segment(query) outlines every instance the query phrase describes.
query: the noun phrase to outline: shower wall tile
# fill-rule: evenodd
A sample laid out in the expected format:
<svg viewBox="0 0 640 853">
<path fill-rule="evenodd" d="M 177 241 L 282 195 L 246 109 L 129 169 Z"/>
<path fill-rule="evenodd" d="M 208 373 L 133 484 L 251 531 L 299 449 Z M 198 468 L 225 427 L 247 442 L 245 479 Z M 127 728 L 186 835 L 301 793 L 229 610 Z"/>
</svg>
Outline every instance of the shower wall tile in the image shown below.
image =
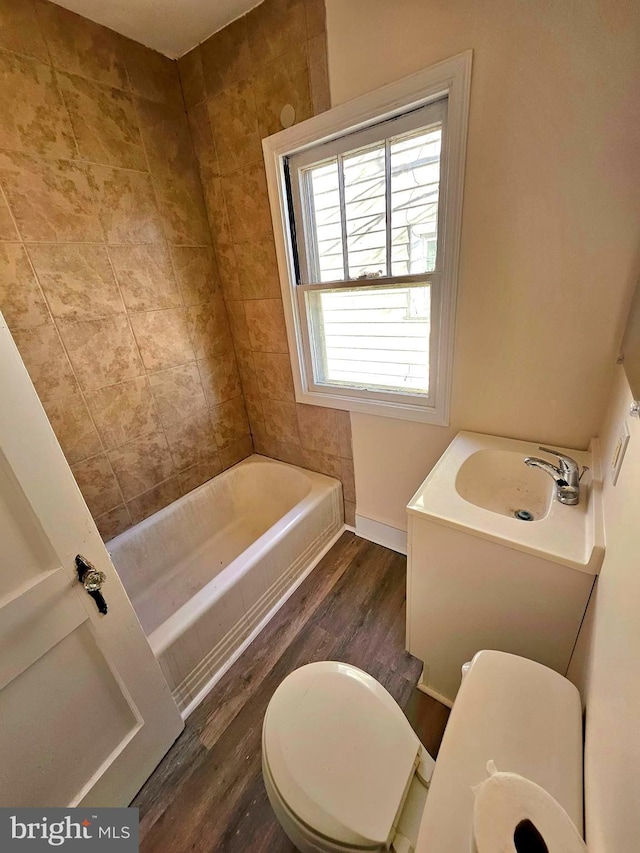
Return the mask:
<svg viewBox="0 0 640 853">
<path fill-rule="evenodd" d="M 94 516 L 99 516 L 122 503 L 122 495 L 108 459 L 103 453 L 87 459 L 72 466 L 72 471 L 89 509 Z"/>
<path fill-rule="evenodd" d="M 218 448 L 223 449 L 249 435 L 250 431 L 246 410 L 242 395 L 211 408 L 210 413 Z"/>
<path fill-rule="evenodd" d="M 24 246 L 19 243 L 0 243 L 0 309 L 10 329 L 26 329 L 52 322 L 44 297 L 33 272 Z"/>
<path fill-rule="evenodd" d="M 182 420 L 169 427 L 165 431 L 170 450 L 176 469 L 180 471 L 194 465 L 212 452 L 218 451 L 213 427 L 208 412 L 204 411 L 193 416 Z"/>
<path fill-rule="evenodd" d="M 149 380 L 152 393 L 162 424 L 165 428 L 188 416 L 206 410 L 207 405 L 197 364 L 194 362 L 151 374 Z"/>
<path fill-rule="evenodd" d="M 137 523 L 170 504 L 182 496 L 183 492 L 179 476 L 174 476 L 130 500 L 127 504 L 131 517 L 132 523 Z"/>
<path fill-rule="evenodd" d="M 267 236 L 248 242 L 243 242 L 235 244 L 235 254 L 238 279 L 243 299 L 255 299 L 280 298 L 281 292 L 274 244 L 272 236 Z"/>
<path fill-rule="evenodd" d="M 141 170 L 146 169 L 146 159 L 131 96 L 121 90 L 64 72 L 58 71 L 56 76 L 64 98 L 81 158 L 120 167 Z"/>
<path fill-rule="evenodd" d="M 337 430 L 339 449 L 339 455 L 344 459 L 353 459 L 352 448 L 352 441 L 350 415 L 349 411 L 340 410 L 336 410 Z"/>
<path fill-rule="evenodd" d="M 250 341 L 252 349 L 258 352 L 287 353 L 288 349 L 282 301 L 278 299 L 261 299 L 245 301 L 245 309 Z"/>
<path fill-rule="evenodd" d="M 109 450 L 114 449 L 127 442 L 146 434 L 159 431 L 160 423 L 147 379 L 141 376 L 136 378 L 87 393 L 87 403 L 105 448 Z"/>
<path fill-rule="evenodd" d="M 302 452 L 305 467 L 322 474 L 336 478 L 341 480 L 343 471 L 342 460 L 338 457 L 325 453 L 313 450 L 305 449 Z"/>
<path fill-rule="evenodd" d="M 125 308 L 117 286 L 105 247 L 99 244 L 52 244 L 32 244 L 28 246 L 28 253 L 54 317 L 61 320 L 86 320 L 124 313 Z"/>
<path fill-rule="evenodd" d="M 170 103 L 182 106 L 182 95 L 179 75 L 176 62 L 145 46 L 127 38 L 121 37 L 121 49 L 125 62 L 132 91 L 136 94 L 148 99 L 162 103 Z"/>
<path fill-rule="evenodd" d="M 57 328 L 52 323 L 31 328 L 13 331 L 13 336 L 34 386 L 42 401 L 72 394 L 77 390 L 78 384 L 68 357 L 62 345 Z"/>
<path fill-rule="evenodd" d="M 141 311 L 166 308 L 177 308 L 183 304 L 177 285 L 168 249 L 162 245 L 124 245 L 109 247 L 109 255 L 126 306 L 129 311 Z"/>
<path fill-rule="evenodd" d="M 46 44 L 42 35 L 36 12 L 34 0 L 0 0 L 0 48 L 47 62 L 49 58 Z"/>
<path fill-rule="evenodd" d="M 253 358 L 257 381 L 265 397 L 272 400 L 289 401 L 294 402 L 294 389 L 290 363 L 288 354 L 255 352 Z"/>
<path fill-rule="evenodd" d="M 94 192 L 99 215 L 104 231 L 106 242 L 111 244 L 132 243 L 142 244 L 157 243 L 164 243 L 164 233 L 152 184 L 148 174 L 98 165 L 89 165 L 88 169 L 90 184 Z"/>
<path fill-rule="evenodd" d="M 85 166 L 70 160 L 38 158 L 29 154 L 4 149 L 0 151 L 0 181 L 23 241 L 96 242 L 102 241 L 103 236 Z"/>
<path fill-rule="evenodd" d="M 222 186 L 226 206 L 230 232 L 233 242 L 241 242 L 272 233 L 271 219 L 264 168 L 262 164 L 254 164 L 237 170 L 231 174 L 223 175 Z"/>
<path fill-rule="evenodd" d="M 177 61 L 184 99 L 187 111 L 205 101 L 206 97 L 201 49 L 199 45 L 186 54 Z"/>
<path fill-rule="evenodd" d="M 220 282 L 217 264 L 213 250 L 209 247 L 172 247 L 171 255 L 183 304 L 187 306 L 202 304 L 212 301 L 218 297 Z"/>
<path fill-rule="evenodd" d="M 326 16 L 324 0 L 305 0 L 306 35 L 308 40 L 314 37 L 325 33 L 326 29 Z"/>
<path fill-rule="evenodd" d="M 79 389 L 75 389 L 65 395 L 43 400 L 43 405 L 57 438 L 70 465 L 101 453 L 103 448 L 101 441 L 88 409 L 84 398 Z"/>
<path fill-rule="evenodd" d="M 109 452 L 108 457 L 126 502 L 172 476 L 174 469 L 167 440 L 163 432 L 159 431 L 137 439 Z"/>
<path fill-rule="evenodd" d="M 309 405 L 297 404 L 297 417 L 300 433 L 304 438 L 304 445 L 307 449 L 327 453 L 339 457 L 340 447 L 338 436 L 336 410 L 328 408 Z"/>
<path fill-rule="evenodd" d="M 285 402 L 263 398 L 262 403 L 266 431 L 268 436 L 279 441 L 291 444 L 300 444 L 296 406 L 295 402 Z"/>
<path fill-rule="evenodd" d="M 218 155 L 212 131 L 209 111 L 205 100 L 191 109 L 188 119 L 194 151 L 201 168 L 208 168 L 216 175 L 219 171 Z"/>
<path fill-rule="evenodd" d="M 0 240 L 14 240 L 19 238 L 12 219 L 11 214 L 2 194 L 0 190 Z"/>
<path fill-rule="evenodd" d="M 215 248 L 223 296 L 226 301 L 239 300 L 243 299 L 240 283 L 235 250 L 233 244 L 224 242 L 215 242 Z"/>
<path fill-rule="evenodd" d="M 310 118 L 313 114 L 307 55 L 304 42 L 300 42 L 296 49 L 289 49 L 283 56 L 261 68 L 255 78 L 256 104 L 261 137 L 266 137 L 281 130 L 280 115 L 283 106 L 288 103 L 294 107 L 297 122 Z"/>
<path fill-rule="evenodd" d="M 54 67 L 124 89 L 127 88 L 127 73 L 122 53 L 123 39 L 113 31 L 52 3 L 37 0 L 37 7 L 40 23 Z"/>
<path fill-rule="evenodd" d="M 325 9 L 324 0 L 266 0 L 243 17 L 213 36 L 179 63 L 206 202 L 212 237 L 244 396 L 255 447 L 258 452 L 343 479 L 346 494 L 353 495 L 350 414 L 295 402 L 263 162 L 254 145 L 256 124 L 260 137 L 279 131 L 282 106 L 293 105 L 296 123 L 330 107 L 327 65 Z M 209 109 L 210 127 L 203 120 L 203 105 Z M 208 139 L 209 129 L 213 134 L 213 144 Z M 218 153 L 217 164 L 211 151 Z M 347 511 L 354 509 L 351 499 Z"/>
<path fill-rule="evenodd" d="M 244 302 L 240 300 L 230 301 L 226 303 L 229 321 L 236 350 L 251 350 L 251 344 L 245 306 Z"/>
<path fill-rule="evenodd" d="M 236 360 L 233 352 L 228 349 L 217 355 L 210 355 L 198 361 L 198 365 L 206 400 L 210 408 L 226 401 L 242 395 L 242 390 Z"/>
<path fill-rule="evenodd" d="M 226 450 L 220 454 L 216 451 L 208 455 L 203 459 L 180 473 L 178 477 L 183 494 L 185 494 L 201 485 L 218 474 L 223 470 L 222 454 L 226 454 Z M 243 455 L 236 461 L 239 461 L 252 453 L 253 449 L 250 438 L 249 441 L 250 448 L 245 447 Z M 234 461 L 228 461 L 223 468 L 227 468 L 236 463 Z"/>
<path fill-rule="evenodd" d="M 243 80 L 222 91 L 208 103 L 208 107 L 212 130 L 215 141 L 219 169 L 224 173 L 232 171 L 262 159 L 261 139 L 258 130 L 258 123 L 256 119 L 256 100 L 253 86 L 250 80 Z"/>
<path fill-rule="evenodd" d="M 231 85 L 250 76 L 252 69 L 247 32 L 247 16 L 238 19 L 213 35 L 200 46 L 203 69 L 203 73 L 207 94 L 211 96 Z"/>
<path fill-rule="evenodd" d="M 187 118 L 183 108 L 174 103 L 158 103 L 138 96 L 135 101 L 142 134 L 151 172 L 154 177 L 169 176 L 177 172 L 196 172 L 196 167 Z"/>
<path fill-rule="evenodd" d="M 175 245 L 206 245 L 211 241 L 206 209 L 200 181 L 196 173 L 167 174 L 154 178 L 154 186 L 160 209 L 161 216 L 168 242 Z"/>
<path fill-rule="evenodd" d="M 202 359 L 209 355 L 216 355 L 232 349 L 231 333 L 225 306 L 221 296 L 210 302 L 200 305 L 190 306 L 186 309 L 189 331 L 196 359 Z"/>
<path fill-rule="evenodd" d="M 342 459 L 342 475 L 343 491 L 345 500 L 355 502 L 356 497 L 355 486 L 354 468 L 352 459 Z"/>
<path fill-rule="evenodd" d="M 160 370 L 195 360 L 194 351 L 191 344 L 184 308 L 143 312 L 131 315 L 131 323 L 145 368 L 150 371 Z"/>
<path fill-rule="evenodd" d="M 181 82 L 177 63 L 46 0 L 0 0 L 0 70 L 10 82 L 0 94 L 0 242 L 0 304 L 69 462 L 73 466 L 103 536 L 107 539 L 253 452 L 244 394 L 257 430 L 264 424 L 261 392 L 254 370 L 243 297 L 278 298 L 272 248 L 267 239 L 271 234 L 258 129 L 259 124 L 246 22 L 243 18 L 180 62 Z M 246 245 L 234 246 L 211 115 L 218 119 L 226 178 L 232 166 L 239 172 L 239 192 L 230 194 L 235 240 L 244 233 Z M 222 92 L 235 85 L 219 104 L 212 103 L 212 91 Z M 242 353 L 245 390 L 234 350 Z M 237 301 L 228 311 L 222 294 Z"/>
<path fill-rule="evenodd" d="M 237 441 L 232 443 L 224 448 L 220 450 L 220 456 L 224 470 L 238 463 L 254 452 L 253 447 L 252 439 L 250 435 L 245 435 Z"/>
<path fill-rule="evenodd" d="M 76 152 L 76 147 L 70 121 L 51 66 L 35 60 L 0 50 L 0 73 L 3 85 L 0 89 L 0 147 L 25 151 L 36 154 L 65 157 L 73 157 Z"/>
<path fill-rule="evenodd" d="M 356 502 L 348 501 L 344 500 L 344 506 L 345 516 L 344 514 L 345 524 L 355 528 L 356 520 Z"/>
<path fill-rule="evenodd" d="M 293 46 L 303 43 L 306 37 L 306 21 L 304 0 L 268 0 L 250 11 L 246 16 L 248 37 L 252 60 L 257 67 L 273 61 L 289 52 Z"/>
<path fill-rule="evenodd" d="M 122 504 L 94 519 L 102 538 L 107 541 L 123 532 L 133 524 L 127 505 Z"/>
<path fill-rule="evenodd" d="M 124 315 L 76 322 L 60 321 L 59 328 L 74 371 L 83 390 L 90 391 L 133 378 L 143 373 L 142 364 L 128 320 Z"/>
</svg>

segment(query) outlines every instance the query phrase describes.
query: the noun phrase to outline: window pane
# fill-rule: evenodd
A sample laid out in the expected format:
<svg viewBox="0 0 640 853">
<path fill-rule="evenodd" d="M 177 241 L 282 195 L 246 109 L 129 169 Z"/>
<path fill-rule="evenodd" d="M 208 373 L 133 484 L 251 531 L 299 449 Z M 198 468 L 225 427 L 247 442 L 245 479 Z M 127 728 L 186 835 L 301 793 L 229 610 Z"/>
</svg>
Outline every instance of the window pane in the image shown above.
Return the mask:
<svg viewBox="0 0 640 853">
<path fill-rule="evenodd" d="M 321 282 L 335 281 L 344 279 L 344 269 L 338 169 L 337 157 L 334 159 L 312 168 L 306 172 L 305 178 L 315 225 L 314 232 L 316 263 L 310 258 L 309 266 L 311 273 L 312 281 Z"/>
<path fill-rule="evenodd" d="M 384 142 L 344 156 L 343 161 L 348 264 L 349 278 L 355 278 L 369 274 L 387 275 L 385 149 Z"/>
<path fill-rule="evenodd" d="M 435 270 L 436 262 L 438 202 L 440 171 L 440 155 L 442 130 L 441 125 L 390 139 L 392 260 L 392 275 L 418 274 Z"/>
<path fill-rule="evenodd" d="M 428 283 L 410 286 L 345 288 L 323 291 L 309 291 L 306 295 L 310 318 L 313 349 L 315 353 L 315 381 L 319 384 L 340 385 L 380 391 L 396 391 L 426 395 L 429 389 L 430 290 Z"/>
</svg>

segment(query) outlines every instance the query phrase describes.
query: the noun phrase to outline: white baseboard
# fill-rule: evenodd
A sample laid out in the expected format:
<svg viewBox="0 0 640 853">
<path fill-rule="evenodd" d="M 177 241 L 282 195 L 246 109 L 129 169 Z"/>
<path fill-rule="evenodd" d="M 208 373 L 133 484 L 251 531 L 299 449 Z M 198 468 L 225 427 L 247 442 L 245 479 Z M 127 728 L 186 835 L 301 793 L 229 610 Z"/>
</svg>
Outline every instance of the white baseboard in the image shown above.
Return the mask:
<svg viewBox="0 0 640 853">
<path fill-rule="evenodd" d="M 355 531 L 358 536 L 388 548 L 404 555 L 407 555 L 407 534 L 405 530 L 401 530 L 375 520 L 356 514 L 356 524 Z"/>
<path fill-rule="evenodd" d="M 417 689 L 449 708 L 453 708 L 453 701 L 429 687 L 420 681 L 419 681 L 417 685 Z"/>
</svg>

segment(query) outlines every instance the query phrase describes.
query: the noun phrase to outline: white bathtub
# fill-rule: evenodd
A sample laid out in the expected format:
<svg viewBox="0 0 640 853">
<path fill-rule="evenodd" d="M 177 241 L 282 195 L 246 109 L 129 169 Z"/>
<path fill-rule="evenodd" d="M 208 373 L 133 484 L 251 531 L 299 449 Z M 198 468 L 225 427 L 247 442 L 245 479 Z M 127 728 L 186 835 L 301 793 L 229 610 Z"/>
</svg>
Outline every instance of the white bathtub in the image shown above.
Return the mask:
<svg viewBox="0 0 640 853">
<path fill-rule="evenodd" d="M 107 547 L 184 717 L 192 710 L 311 569 L 340 533 L 343 523 L 341 484 L 332 478 L 263 457 L 253 455 L 107 543 Z"/>
</svg>

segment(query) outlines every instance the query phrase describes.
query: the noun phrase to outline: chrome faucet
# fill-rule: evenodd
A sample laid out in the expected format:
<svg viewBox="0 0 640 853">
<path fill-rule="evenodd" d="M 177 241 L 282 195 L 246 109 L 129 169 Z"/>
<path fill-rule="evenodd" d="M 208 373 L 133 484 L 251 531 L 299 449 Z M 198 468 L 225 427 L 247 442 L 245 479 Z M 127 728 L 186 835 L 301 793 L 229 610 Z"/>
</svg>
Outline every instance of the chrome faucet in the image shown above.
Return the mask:
<svg viewBox="0 0 640 853">
<path fill-rule="evenodd" d="M 585 466 L 581 473 L 578 463 L 572 458 L 563 454 L 557 450 L 539 446 L 539 450 L 549 453 L 557 457 L 559 462 L 558 467 L 543 459 L 535 457 L 525 457 L 524 462 L 527 466 L 539 468 L 551 476 L 556 484 L 556 499 L 563 504 L 572 506 L 579 504 L 579 488 L 581 476 L 589 469 Z"/>
</svg>

